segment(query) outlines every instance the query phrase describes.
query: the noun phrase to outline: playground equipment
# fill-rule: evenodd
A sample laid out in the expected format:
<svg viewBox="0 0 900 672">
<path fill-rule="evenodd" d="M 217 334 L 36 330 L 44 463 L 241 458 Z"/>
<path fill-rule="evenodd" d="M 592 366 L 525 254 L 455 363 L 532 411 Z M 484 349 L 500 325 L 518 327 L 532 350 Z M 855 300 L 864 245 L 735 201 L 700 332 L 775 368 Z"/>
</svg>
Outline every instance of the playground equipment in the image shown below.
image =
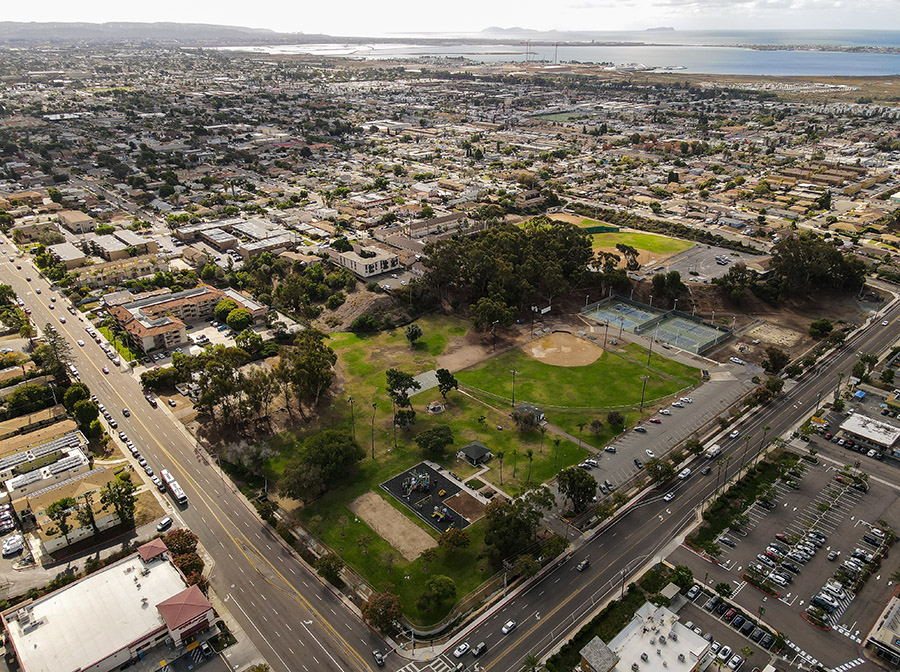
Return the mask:
<svg viewBox="0 0 900 672">
<path fill-rule="evenodd" d="M 446 520 L 452 523 L 454 519 L 452 512 L 445 507 L 435 506 L 431 517 L 439 522 L 443 522 Z"/>
<path fill-rule="evenodd" d="M 403 491 L 404 497 L 407 498 L 415 491 L 420 492 L 428 492 L 432 489 L 431 475 L 426 472 L 421 473 L 411 472 L 403 481 L 401 486 Z"/>
</svg>

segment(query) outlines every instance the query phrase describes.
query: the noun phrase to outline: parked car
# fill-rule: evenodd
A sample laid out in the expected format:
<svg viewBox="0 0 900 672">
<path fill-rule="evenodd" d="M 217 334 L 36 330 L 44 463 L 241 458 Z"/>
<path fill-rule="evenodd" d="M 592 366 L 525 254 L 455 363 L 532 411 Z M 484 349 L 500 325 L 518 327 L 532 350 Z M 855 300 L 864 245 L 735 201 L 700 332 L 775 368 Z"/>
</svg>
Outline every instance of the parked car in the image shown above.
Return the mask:
<svg viewBox="0 0 900 672">
<path fill-rule="evenodd" d="M 161 520 L 157 525 L 157 531 L 162 532 L 172 527 L 173 523 L 174 522 L 172 518 L 167 516 Z"/>
</svg>

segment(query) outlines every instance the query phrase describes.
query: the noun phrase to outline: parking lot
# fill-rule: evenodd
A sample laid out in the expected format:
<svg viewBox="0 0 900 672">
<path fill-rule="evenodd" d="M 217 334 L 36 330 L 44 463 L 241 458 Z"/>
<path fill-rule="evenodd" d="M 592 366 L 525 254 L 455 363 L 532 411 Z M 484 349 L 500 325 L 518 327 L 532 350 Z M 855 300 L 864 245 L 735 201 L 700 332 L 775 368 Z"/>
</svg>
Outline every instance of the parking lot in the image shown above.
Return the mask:
<svg viewBox="0 0 900 672">
<path fill-rule="evenodd" d="M 718 657 L 726 646 L 730 652 L 730 656 L 739 655 L 746 661 L 740 669 L 752 669 L 758 666 L 762 668 L 777 651 L 780 643 L 776 641 L 775 635 L 766 629 L 758 627 L 752 619 L 748 623 L 742 616 L 737 629 L 732 625 L 735 621 L 736 614 L 728 614 L 733 610 L 727 602 L 718 599 L 712 590 L 702 590 L 679 611 L 679 620 L 695 629 L 699 628 L 702 635 L 711 640 L 712 648 Z M 745 628 L 748 632 L 744 635 L 740 628 Z M 743 650 L 748 648 L 752 655 Z"/>
<path fill-rule="evenodd" d="M 774 486 L 771 509 L 753 502 L 744 510 L 748 520 L 740 529 L 727 531 L 724 535 L 734 546 L 720 542 L 722 553 L 717 564 L 711 563 L 684 547 L 677 549 L 668 559 L 674 564 L 687 564 L 709 589 L 724 581 L 732 587 L 732 602 L 751 614 L 762 614 L 763 621 L 790 640 L 784 653 L 789 661 L 821 662 L 832 668 L 858 659 L 858 648 L 892 593 L 888 578 L 900 565 L 898 558 L 889 556 L 872 568 L 871 574 L 855 595 L 850 588 L 854 577 L 867 575 L 841 568 L 858 548 L 869 554 L 876 554 L 877 546 L 862 539 L 885 521 L 893 528 L 900 524 L 900 494 L 894 486 L 882 480 L 870 480 L 868 493 L 836 480 L 843 465 L 822 459 L 817 466 L 801 461 L 804 466 L 802 475 L 780 479 Z M 819 629 L 806 620 L 815 595 L 825 592 L 828 609 L 813 609 L 831 629 Z M 746 580 L 759 581 L 776 569 L 788 580 L 767 580 L 769 595 Z M 796 560 L 789 557 L 804 540 L 813 552 L 810 557 L 800 554 Z M 833 593 L 825 589 L 826 582 L 836 577 L 844 585 Z M 818 530 L 824 538 L 816 545 L 809 539 L 809 530 Z M 781 553 L 773 542 L 788 552 Z"/>
<path fill-rule="evenodd" d="M 665 267 L 666 272 L 676 271 L 680 272 L 685 282 L 699 282 L 708 281 L 726 274 L 733 264 L 739 262 L 745 262 L 750 259 L 750 255 L 719 247 L 698 244 L 667 260 Z M 723 265 L 717 263 L 716 258 L 724 255 L 729 257 L 731 262 Z"/>
</svg>

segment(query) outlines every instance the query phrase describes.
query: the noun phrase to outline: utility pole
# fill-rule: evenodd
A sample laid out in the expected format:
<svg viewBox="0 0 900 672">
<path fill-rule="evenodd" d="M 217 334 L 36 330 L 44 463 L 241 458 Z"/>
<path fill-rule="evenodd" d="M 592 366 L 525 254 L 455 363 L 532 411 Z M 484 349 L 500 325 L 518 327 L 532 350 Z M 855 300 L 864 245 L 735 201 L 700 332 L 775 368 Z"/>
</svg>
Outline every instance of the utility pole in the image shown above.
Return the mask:
<svg viewBox="0 0 900 672">
<path fill-rule="evenodd" d="M 641 377 L 643 382 L 642 387 L 640 409 L 641 413 L 643 410 L 645 394 L 646 383 L 649 376 L 645 375 Z"/>
<path fill-rule="evenodd" d="M 514 409 L 515 406 L 515 386 L 516 376 L 519 372 L 514 369 L 510 370 L 512 377 L 512 402 L 511 404 Z"/>
</svg>

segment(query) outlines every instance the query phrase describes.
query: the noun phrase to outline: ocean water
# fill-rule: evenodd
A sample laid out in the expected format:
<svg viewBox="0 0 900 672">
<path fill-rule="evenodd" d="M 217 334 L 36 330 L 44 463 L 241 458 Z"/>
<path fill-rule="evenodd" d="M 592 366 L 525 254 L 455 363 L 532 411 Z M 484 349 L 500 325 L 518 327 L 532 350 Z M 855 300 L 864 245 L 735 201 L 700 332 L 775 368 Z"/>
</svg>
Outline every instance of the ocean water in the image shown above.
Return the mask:
<svg viewBox="0 0 900 672">
<path fill-rule="evenodd" d="M 656 69 L 671 69 L 690 74 L 764 75 L 780 76 L 875 76 L 900 75 L 900 54 L 827 51 L 827 47 L 900 47 L 900 31 L 686 31 L 598 32 L 503 32 L 446 35 L 420 34 L 396 36 L 396 42 L 371 42 L 268 45 L 256 47 L 229 47 L 225 49 L 274 54 L 308 54 L 366 59 L 437 57 L 456 57 L 485 63 L 530 61 L 600 63 Z M 796 46 L 817 47 L 816 51 L 799 49 L 758 50 L 736 45 Z M 441 39 L 458 41 L 440 43 Z"/>
</svg>

